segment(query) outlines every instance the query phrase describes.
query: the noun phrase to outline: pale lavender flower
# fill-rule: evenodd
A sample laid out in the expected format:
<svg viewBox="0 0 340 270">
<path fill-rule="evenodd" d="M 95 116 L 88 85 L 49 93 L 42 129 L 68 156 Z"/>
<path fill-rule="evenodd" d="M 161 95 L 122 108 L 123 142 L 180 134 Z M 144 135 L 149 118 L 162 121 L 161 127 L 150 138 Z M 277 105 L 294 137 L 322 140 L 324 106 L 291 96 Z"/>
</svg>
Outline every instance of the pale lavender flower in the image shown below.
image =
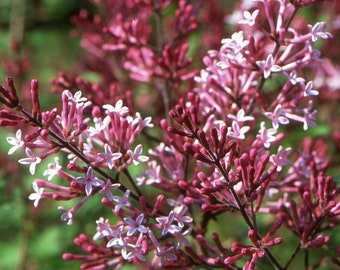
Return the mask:
<svg viewBox="0 0 340 270">
<path fill-rule="evenodd" d="M 143 119 L 140 113 L 138 112 L 136 112 L 135 116 L 137 117 L 133 120 L 132 124 L 139 124 L 140 128 L 150 127 L 148 128 L 150 128 L 154 126 L 152 122 L 151 123 L 152 119 L 151 117 L 147 117 Z"/>
<path fill-rule="evenodd" d="M 326 39 L 331 38 L 333 37 L 331 33 L 325 31 L 326 29 L 326 23 L 324 22 L 317 22 L 314 26 L 310 25 L 308 25 L 308 28 L 310 32 L 312 38 L 311 38 L 313 42 L 317 41 L 319 38 L 322 39 Z"/>
<path fill-rule="evenodd" d="M 273 113 L 271 112 L 265 112 L 264 115 L 269 118 L 272 122 L 273 127 L 274 129 L 278 129 L 279 128 L 279 124 L 281 124 L 285 125 L 289 123 L 289 119 L 285 116 L 285 112 L 280 103 L 275 108 Z"/>
<path fill-rule="evenodd" d="M 175 232 L 180 231 L 180 228 L 177 226 L 173 224 L 172 224 L 174 220 L 174 211 L 171 211 L 168 216 L 158 217 L 156 219 L 162 230 L 161 235 L 163 236 L 167 234 L 168 233 L 174 234 Z"/>
<path fill-rule="evenodd" d="M 129 243 L 127 245 L 122 248 L 121 252 L 122 256 L 125 260 L 129 260 L 134 258 L 137 257 L 139 261 L 146 262 L 146 258 L 143 255 L 142 245 L 140 244 L 136 245 Z"/>
<path fill-rule="evenodd" d="M 111 227 L 110 222 L 107 218 L 105 221 L 103 217 L 100 217 L 99 220 L 96 221 L 97 227 L 96 229 L 97 231 L 93 237 L 94 240 L 97 240 L 108 236 L 113 235 L 113 231 Z"/>
<path fill-rule="evenodd" d="M 272 54 L 268 54 L 268 55 L 265 61 L 264 60 L 260 61 L 257 61 L 256 63 L 261 70 L 263 71 L 264 77 L 266 79 L 270 76 L 272 72 L 279 72 L 283 69 L 279 66 L 274 64 L 274 60 Z"/>
<path fill-rule="evenodd" d="M 111 191 L 119 188 L 121 184 L 117 183 L 112 184 L 111 182 L 112 181 L 108 179 L 108 181 L 107 179 L 105 185 L 103 185 L 101 190 L 99 190 L 98 194 L 103 194 L 105 193 L 107 198 L 111 201 L 112 199 L 113 201 L 113 196 Z"/>
<path fill-rule="evenodd" d="M 41 199 L 42 193 L 43 195 L 44 188 L 39 188 L 36 182 L 35 181 L 32 183 L 33 191 L 34 189 L 35 193 L 30 194 L 28 198 L 30 199 L 28 200 L 34 200 L 34 207 L 37 207 L 40 199 Z"/>
<path fill-rule="evenodd" d="M 308 127 L 316 128 L 317 126 L 315 122 L 316 117 L 317 113 L 317 110 L 311 111 L 312 109 L 313 104 L 314 103 L 310 102 L 308 107 L 303 110 L 304 114 L 303 125 L 303 129 L 306 130 L 308 129 Z"/>
<path fill-rule="evenodd" d="M 95 186 L 95 187 L 102 186 L 104 185 L 104 181 L 97 178 L 95 175 L 91 166 L 89 166 L 86 173 L 85 177 L 79 177 L 75 178 L 75 181 L 81 184 L 84 184 L 85 186 L 85 191 L 88 197 L 92 192 L 92 187 Z"/>
<path fill-rule="evenodd" d="M 161 183 L 160 168 L 161 170 L 160 164 L 159 166 L 155 160 L 152 161 L 148 162 L 148 170 L 147 168 L 144 172 L 144 175 L 140 175 L 136 177 L 137 183 L 139 186 L 144 185 L 149 185 Z"/>
<path fill-rule="evenodd" d="M 29 158 L 24 158 L 19 160 L 18 162 L 21 164 L 28 164 L 30 165 L 29 170 L 32 175 L 36 174 L 35 173 L 36 165 L 40 163 L 41 163 L 41 158 L 40 158 L 34 154 L 31 150 L 32 149 L 26 148 L 25 152 L 28 157 Z"/>
<path fill-rule="evenodd" d="M 280 145 L 276 154 L 270 156 L 270 160 L 273 164 L 277 166 L 277 171 L 281 171 L 283 167 L 287 166 L 287 165 L 291 164 L 290 160 L 288 158 L 292 150 L 290 147 L 285 149 Z"/>
<path fill-rule="evenodd" d="M 114 212 L 118 212 L 122 207 L 128 207 L 132 205 L 128 202 L 128 201 L 130 193 L 130 190 L 126 190 L 126 192 L 124 194 L 123 198 L 119 196 L 113 196 L 112 200 L 118 203 L 115 207 Z"/>
<path fill-rule="evenodd" d="M 183 204 L 183 205 L 176 207 L 175 206 L 174 213 L 174 218 L 178 223 L 179 227 L 184 227 L 184 223 L 191 223 L 193 221 L 192 217 L 188 216 L 185 216 L 186 211 L 187 213 L 188 208 L 187 206 Z"/>
<path fill-rule="evenodd" d="M 314 82 L 310 81 L 305 85 L 305 83 L 303 82 L 300 84 L 302 88 L 303 92 L 303 94 L 305 97 L 310 96 L 316 96 L 320 93 L 318 91 L 313 89 L 313 83 Z"/>
<path fill-rule="evenodd" d="M 127 151 L 127 153 L 130 157 L 130 158 L 134 165 L 137 165 L 142 162 L 147 162 L 149 159 L 149 157 L 142 155 L 143 148 L 141 144 L 140 144 L 138 145 L 137 145 L 134 151 L 130 150 Z"/>
<path fill-rule="evenodd" d="M 61 206 L 59 206 L 58 209 L 59 210 L 63 212 L 64 212 L 61 216 L 61 220 L 63 221 L 67 221 L 67 225 L 72 225 L 73 221 L 73 212 L 72 210 L 68 210 L 65 208 Z"/>
<path fill-rule="evenodd" d="M 24 141 L 22 139 L 22 132 L 19 128 L 16 133 L 15 138 L 13 137 L 7 137 L 7 142 L 12 145 L 14 145 L 9 149 L 8 154 L 8 155 L 12 155 L 16 150 L 24 146 Z"/>
<path fill-rule="evenodd" d="M 107 144 L 105 144 L 104 147 L 104 153 L 100 153 L 98 154 L 99 156 L 100 157 L 106 161 L 109 168 L 110 169 L 112 169 L 114 166 L 114 161 L 122 157 L 122 154 L 118 152 L 112 153 L 111 147 Z"/>
<path fill-rule="evenodd" d="M 107 116 L 103 119 L 95 117 L 93 120 L 94 123 L 94 127 L 90 126 L 88 126 L 87 131 L 89 134 L 89 136 L 93 136 L 104 130 L 109 125 L 110 121 L 110 117 L 108 116 Z"/>
<path fill-rule="evenodd" d="M 143 234 L 147 233 L 147 229 L 142 223 L 144 219 L 144 214 L 142 213 L 136 218 L 136 220 L 131 219 L 133 218 L 124 218 L 125 223 L 127 224 L 129 228 L 127 234 L 127 236 L 131 236 L 137 231 L 138 231 Z"/>
<path fill-rule="evenodd" d="M 261 122 L 261 126 L 259 132 L 259 134 L 255 137 L 267 148 L 269 148 L 271 144 L 271 143 L 276 141 L 276 137 L 274 136 L 277 132 L 277 130 L 273 128 L 267 129 L 264 122 Z"/>
<path fill-rule="evenodd" d="M 301 77 L 297 77 L 297 75 L 296 70 L 293 70 L 288 74 L 284 72 L 284 73 L 288 78 L 291 84 L 294 85 L 299 84 L 297 83 L 302 83 L 306 80 L 305 79 Z"/>
<path fill-rule="evenodd" d="M 178 242 L 176 246 L 176 248 L 177 250 L 181 248 L 181 247 L 183 243 L 186 247 L 190 246 L 190 244 L 189 240 L 185 237 L 191 234 L 192 230 L 192 229 L 190 226 L 188 229 L 183 232 L 178 231 L 173 234 L 176 238 Z"/>
<path fill-rule="evenodd" d="M 112 230 L 112 234 L 109 236 L 113 236 L 112 237 L 106 245 L 108 247 L 118 248 L 122 248 L 122 247 L 126 246 L 126 242 L 124 239 L 123 235 L 124 229 L 124 225 L 120 225 L 117 230 Z"/>
<path fill-rule="evenodd" d="M 177 257 L 173 252 L 174 250 L 174 246 L 170 246 L 169 248 L 165 249 L 162 247 L 160 245 L 157 239 L 151 230 L 148 230 L 148 234 L 150 239 L 151 239 L 153 245 L 156 249 L 156 254 L 159 259 L 159 267 L 162 268 L 165 262 L 168 261 L 174 261 L 178 258 Z"/>
<path fill-rule="evenodd" d="M 183 195 L 180 195 L 176 200 L 171 198 L 169 198 L 166 200 L 168 204 L 169 205 L 175 207 L 181 207 L 183 205 L 183 201 L 184 197 Z"/>
</svg>

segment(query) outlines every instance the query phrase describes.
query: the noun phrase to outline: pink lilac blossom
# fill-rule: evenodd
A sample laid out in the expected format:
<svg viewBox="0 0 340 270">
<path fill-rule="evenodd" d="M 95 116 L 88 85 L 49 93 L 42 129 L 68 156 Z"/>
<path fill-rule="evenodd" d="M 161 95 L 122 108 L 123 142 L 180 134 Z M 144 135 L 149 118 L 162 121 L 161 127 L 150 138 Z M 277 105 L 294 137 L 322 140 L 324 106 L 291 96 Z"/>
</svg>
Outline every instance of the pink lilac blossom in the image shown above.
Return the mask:
<svg viewBox="0 0 340 270">
<path fill-rule="evenodd" d="M 98 75 L 98 82 L 93 83 L 62 72 L 52 83 L 61 95 L 61 106 L 48 111 L 41 111 L 37 79 L 32 79 L 30 86 L 30 107 L 19 98 L 12 79 L 6 78 L 6 86 L 0 86 L 0 102 L 8 108 L 0 110 L 0 125 L 18 127 L 15 137 L 6 138 L 11 147 L 8 154 L 12 154 L 20 148 L 24 148 L 28 157 L 19 159 L 19 163 L 30 165 L 29 172 L 35 174 L 37 164 L 49 157 L 56 157 L 43 174 L 48 180 L 37 179 L 33 183 L 33 193 L 28 197 L 36 208 L 41 198 L 74 203 L 69 210 L 60 205 L 61 219 L 70 225 L 77 221 L 76 217 L 84 204 L 94 197 L 99 197 L 102 205 L 110 214 L 95 221 L 96 229 L 92 238 L 81 233 L 73 242 L 83 250 L 83 254 L 64 253 L 63 260 L 82 260 L 81 269 L 120 269 L 128 264 L 155 269 L 191 269 L 197 267 L 225 269 L 256 269 L 264 265 L 269 268 L 291 269 L 302 253 L 305 257 L 303 263 L 306 269 L 313 266 L 308 254 L 310 249 L 329 248 L 334 237 L 327 235 L 339 225 L 340 207 L 339 200 L 340 188 L 327 171 L 331 164 L 327 156 L 327 141 L 306 139 L 295 145 L 292 130 L 301 131 L 316 127 L 318 109 L 313 106 L 325 103 L 324 85 L 316 87 L 313 74 L 321 67 L 322 44 L 315 50 L 315 43 L 320 39 L 328 40 L 333 36 L 322 21 L 310 26 L 299 13 L 300 8 L 322 1 L 307 0 L 275 1 L 238 1 L 234 33 L 216 32 L 206 30 L 224 20 L 213 15 L 219 11 L 215 2 L 175 1 L 116 1 L 104 0 L 94 2 L 105 15 L 98 15 L 93 18 L 85 10 L 73 18 L 79 29 L 75 31 L 88 55 L 85 66 Z M 290 231 L 297 245 L 288 256 L 277 256 L 272 247 L 282 245 L 286 238 L 281 228 Z M 232 217 L 240 224 L 240 234 L 228 235 L 219 226 Z M 327 260 L 328 254 L 316 254 L 321 264 Z M 259 215 L 266 216 L 267 223 L 259 223 Z M 64 155 L 63 166 L 59 166 L 59 155 Z M 200 22 L 201 18 L 209 18 L 207 25 Z M 215 48 L 207 48 L 207 44 L 215 44 Z M 193 42 L 199 36 L 201 43 Z M 334 124 L 338 118 L 331 116 Z M 60 179 L 51 182 L 56 175 Z"/>
<path fill-rule="evenodd" d="M 12 145 L 13 145 L 8 151 L 8 155 L 12 155 L 13 153 L 19 149 L 24 146 L 24 141 L 22 139 L 22 133 L 21 129 L 18 129 L 16 132 L 15 137 L 8 137 L 6 138 L 8 143 Z"/>
</svg>

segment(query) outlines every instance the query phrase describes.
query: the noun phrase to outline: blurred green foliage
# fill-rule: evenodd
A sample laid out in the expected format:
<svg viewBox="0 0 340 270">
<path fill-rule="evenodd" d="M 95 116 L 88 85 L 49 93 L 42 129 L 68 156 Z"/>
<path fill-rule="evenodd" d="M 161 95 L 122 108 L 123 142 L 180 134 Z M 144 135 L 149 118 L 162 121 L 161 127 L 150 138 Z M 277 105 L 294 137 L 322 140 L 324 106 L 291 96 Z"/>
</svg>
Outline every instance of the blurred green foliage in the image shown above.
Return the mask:
<svg viewBox="0 0 340 270">
<path fill-rule="evenodd" d="M 80 262 L 66 262 L 61 259 L 62 253 L 67 251 L 79 252 L 73 243 L 73 239 L 82 231 L 90 234 L 94 231 L 95 222 L 88 220 L 90 216 L 99 218 L 102 213 L 97 209 L 101 204 L 97 202 L 92 202 L 82 212 L 83 216 L 79 215 L 76 226 L 68 226 L 60 220 L 60 213 L 57 209 L 58 205 L 68 206 L 48 200 L 41 202 L 38 209 L 34 208 L 32 202 L 27 199 L 32 190 L 32 182 L 34 178 L 27 174 L 26 167 L 20 166 L 15 161 L 0 165 L 2 167 L 16 169 L 9 176 L 5 169 L 0 171 L 0 269 L 4 270 L 21 269 L 33 270 L 38 269 L 79 269 Z M 1 0 L 0 5 L 0 57 L 11 55 L 10 45 L 12 37 L 21 40 L 22 46 L 29 54 L 32 65 L 28 75 L 27 81 L 34 77 L 39 79 L 43 107 L 52 106 L 56 103 L 57 96 L 51 96 L 49 82 L 60 70 L 72 71 L 76 65 L 77 60 L 82 56 L 78 40 L 70 36 L 70 30 L 75 27 L 70 23 L 70 15 L 78 13 L 81 8 L 90 6 L 87 1 L 79 0 L 62 1 L 58 0 Z M 6 140 L 0 140 L 0 148 L 3 156 L 7 152 L 9 147 Z M 0 80 L 3 85 L 6 76 L 10 76 L 0 66 Z M 2 129 L 0 131 L 2 137 L 10 136 L 14 132 Z M 42 172 L 47 166 L 47 162 L 39 166 Z M 23 13 L 18 12 L 18 5 L 23 7 Z"/>
</svg>

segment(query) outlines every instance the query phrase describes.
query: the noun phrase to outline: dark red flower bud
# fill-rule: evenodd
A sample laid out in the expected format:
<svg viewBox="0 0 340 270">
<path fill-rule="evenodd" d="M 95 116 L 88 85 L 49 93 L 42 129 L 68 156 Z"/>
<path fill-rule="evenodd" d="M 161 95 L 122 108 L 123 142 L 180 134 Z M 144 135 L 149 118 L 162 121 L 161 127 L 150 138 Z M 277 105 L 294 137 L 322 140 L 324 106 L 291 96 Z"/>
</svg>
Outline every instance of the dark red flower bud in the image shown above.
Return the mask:
<svg viewBox="0 0 340 270">
<path fill-rule="evenodd" d="M 33 118 L 38 119 L 40 122 L 41 120 L 41 111 L 40 106 L 38 89 L 39 85 L 38 84 L 38 80 L 34 79 L 32 79 L 31 82 L 31 91 L 32 109 L 32 114 Z"/>
</svg>

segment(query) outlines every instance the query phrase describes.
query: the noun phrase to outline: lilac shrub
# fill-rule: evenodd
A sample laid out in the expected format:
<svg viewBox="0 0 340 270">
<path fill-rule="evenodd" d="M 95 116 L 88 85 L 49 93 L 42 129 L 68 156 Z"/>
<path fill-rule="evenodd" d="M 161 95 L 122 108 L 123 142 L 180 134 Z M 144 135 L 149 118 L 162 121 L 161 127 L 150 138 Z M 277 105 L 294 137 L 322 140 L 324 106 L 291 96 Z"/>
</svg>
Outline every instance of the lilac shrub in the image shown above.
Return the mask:
<svg viewBox="0 0 340 270">
<path fill-rule="evenodd" d="M 17 161 L 28 168 L 30 174 L 36 175 L 36 169 L 47 157 L 55 157 L 42 175 L 32 183 L 33 192 L 29 197 L 36 208 L 44 199 L 74 202 L 72 208 L 59 207 L 62 221 L 70 225 L 77 221 L 78 210 L 93 197 L 100 197 L 103 205 L 112 211 L 112 215 L 93 220 L 97 230 L 91 235 L 80 234 L 73 242 L 83 250 L 82 254 L 64 253 L 63 260 L 82 260 L 81 269 L 118 269 L 129 263 L 141 269 L 159 269 L 166 268 L 193 269 L 197 267 L 229 269 L 293 269 L 296 265 L 309 269 L 340 266 L 340 253 L 330 249 L 338 244 L 333 232 L 338 229 L 340 210 L 339 195 L 340 189 L 333 177 L 326 172 L 332 161 L 326 149 L 332 142 L 308 137 L 306 131 L 317 127 L 318 109 L 326 106 L 328 93 L 338 91 L 339 86 L 330 87 L 327 83 L 339 75 L 339 66 L 321 58 L 320 43 L 327 48 L 332 46 L 333 33 L 324 21 L 306 23 L 299 11 L 324 1 L 267 0 L 239 1 L 233 10 L 222 11 L 219 2 L 159 1 L 120 1 L 95 1 L 103 13 L 91 17 L 85 10 L 72 19 L 79 28 L 73 33 L 81 38 L 81 44 L 88 54 L 83 67 L 98 74 L 99 82 L 89 82 L 78 76 L 62 73 L 52 81 L 54 92 L 60 93 L 60 104 L 49 110 L 42 110 L 40 105 L 38 80 L 31 80 L 31 105 L 18 96 L 13 79 L 8 76 L 5 86 L 0 86 L 0 102 L 5 106 L 0 112 L 0 125 L 16 127 L 15 135 L 6 139 L 11 146 L 8 156 L 21 149 L 27 155 Z M 230 235 L 216 228 L 216 222 L 227 226 L 234 221 L 240 225 L 241 235 Z M 332 138 L 339 151 L 339 130 L 334 130 Z M 234 32 L 229 35 L 224 33 L 225 19 Z M 279 253 L 279 248 L 288 249 L 289 255 Z M 330 122 L 339 120 L 338 115 L 332 115 Z M 287 248 L 286 240 L 294 243 L 292 248 Z M 338 10 L 339 4 L 328 2 Z M 340 19 L 333 12 L 330 17 Z M 318 254 L 313 250 L 327 250 Z M 291 136 L 299 137 L 298 143 Z M 330 73 L 326 65 L 335 71 Z M 60 156 L 68 162 L 60 162 Z"/>
</svg>

